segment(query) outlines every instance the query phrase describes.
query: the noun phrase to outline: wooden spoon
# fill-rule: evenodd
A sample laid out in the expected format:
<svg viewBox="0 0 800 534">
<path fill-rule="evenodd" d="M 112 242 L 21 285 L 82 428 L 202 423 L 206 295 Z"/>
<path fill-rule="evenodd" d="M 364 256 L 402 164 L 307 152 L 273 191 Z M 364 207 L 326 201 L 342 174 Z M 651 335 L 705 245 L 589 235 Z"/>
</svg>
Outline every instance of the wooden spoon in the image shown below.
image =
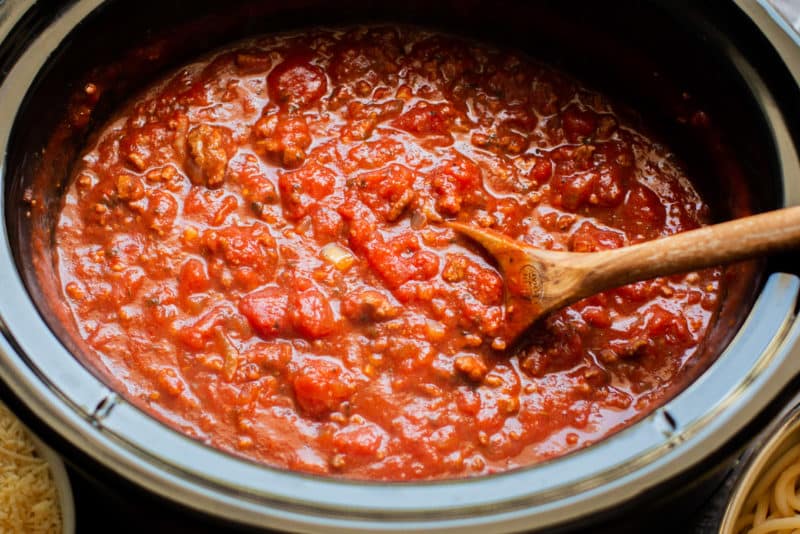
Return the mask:
<svg viewBox="0 0 800 534">
<path fill-rule="evenodd" d="M 505 283 L 505 331 L 492 343 L 495 349 L 502 350 L 514 343 L 523 332 L 543 315 L 604 290 L 651 278 L 695 270 L 754 257 L 800 244 L 800 205 L 725 222 L 617 249 L 587 253 L 541 250 L 511 239 L 495 231 L 477 228 L 456 222 L 447 222 L 447 226 L 477 241 L 496 259 Z"/>
</svg>

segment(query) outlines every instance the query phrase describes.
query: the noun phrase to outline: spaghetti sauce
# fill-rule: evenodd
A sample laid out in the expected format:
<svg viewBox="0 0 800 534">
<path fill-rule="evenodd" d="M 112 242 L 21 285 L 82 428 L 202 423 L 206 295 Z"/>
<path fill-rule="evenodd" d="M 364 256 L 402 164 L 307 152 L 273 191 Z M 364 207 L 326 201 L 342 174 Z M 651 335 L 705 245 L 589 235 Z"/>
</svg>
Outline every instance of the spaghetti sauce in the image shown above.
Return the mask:
<svg viewBox="0 0 800 534">
<path fill-rule="evenodd" d="M 620 247 L 697 227 L 706 221 L 708 210 L 669 151 L 620 116 L 608 99 L 565 75 L 510 51 L 408 27 L 358 27 L 254 38 L 187 65 L 139 95 L 97 132 L 76 166 L 57 224 L 56 243 L 59 280 L 92 362 L 136 404 L 168 424 L 216 447 L 281 468 L 362 479 L 411 480 L 479 475 L 510 469 L 579 449 L 638 419 L 681 387 L 719 305 L 721 271 L 715 269 L 632 284 L 588 298 L 540 320 L 519 350 L 505 353 L 497 337 L 504 320 L 502 279 L 482 250 L 441 224 L 449 219 L 491 229 L 540 248 L 588 252 Z"/>
</svg>

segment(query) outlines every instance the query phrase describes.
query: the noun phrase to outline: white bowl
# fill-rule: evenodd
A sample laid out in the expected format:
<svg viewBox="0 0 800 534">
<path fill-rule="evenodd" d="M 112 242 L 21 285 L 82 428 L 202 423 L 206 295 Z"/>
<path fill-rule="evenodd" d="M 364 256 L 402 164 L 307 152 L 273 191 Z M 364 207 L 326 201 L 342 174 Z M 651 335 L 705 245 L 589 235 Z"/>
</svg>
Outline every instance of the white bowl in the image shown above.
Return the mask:
<svg viewBox="0 0 800 534">
<path fill-rule="evenodd" d="M 70 481 L 64 464 L 60 456 L 54 451 L 46 445 L 26 427 L 26 429 L 34 444 L 37 452 L 48 464 L 57 490 L 59 507 L 61 512 L 62 530 L 63 534 L 75 534 L 75 506 Z"/>
</svg>

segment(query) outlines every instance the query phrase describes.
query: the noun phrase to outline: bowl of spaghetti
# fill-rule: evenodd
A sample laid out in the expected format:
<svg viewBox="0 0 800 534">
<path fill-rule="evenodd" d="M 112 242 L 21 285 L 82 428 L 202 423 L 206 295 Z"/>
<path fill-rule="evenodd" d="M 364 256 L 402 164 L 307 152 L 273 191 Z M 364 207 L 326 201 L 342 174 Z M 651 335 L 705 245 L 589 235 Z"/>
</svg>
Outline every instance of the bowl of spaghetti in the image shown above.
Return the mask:
<svg viewBox="0 0 800 534">
<path fill-rule="evenodd" d="M 719 530 L 720 534 L 767 534 L 783 532 L 796 532 L 800 527 L 800 490 L 796 487 L 800 474 L 800 406 L 795 406 L 786 416 L 778 421 L 773 429 L 766 432 L 762 442 L 751 449 L 753 451 L 743 469 L 724 514 Z"/>
</svg>

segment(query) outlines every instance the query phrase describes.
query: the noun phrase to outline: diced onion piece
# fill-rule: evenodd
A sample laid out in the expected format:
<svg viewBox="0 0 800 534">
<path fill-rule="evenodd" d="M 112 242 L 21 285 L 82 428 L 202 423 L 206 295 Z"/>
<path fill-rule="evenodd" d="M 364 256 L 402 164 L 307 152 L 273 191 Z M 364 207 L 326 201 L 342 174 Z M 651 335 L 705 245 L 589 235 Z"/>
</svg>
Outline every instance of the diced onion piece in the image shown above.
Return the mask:
<svg viewBox="0 0 800 534">
<path fill-rule="evenodd" d="M 234 377 L 239 365 L 239 352 L 226 336 L 222 327 L 219 326 L 215 328 L 217 340 L 220 346 L 224 359 L 223 374 L 226 380 L 231 381 Z"/>
<path fill-rule="evenodd" d="M 351 267 L 355 261 L 355 256 L 347 249 L 335 243 L 329 243 L 322 248 L 321 253 L 321 257 L 330 263 L 339 270 L 344 271 Z"/>
</svg>

